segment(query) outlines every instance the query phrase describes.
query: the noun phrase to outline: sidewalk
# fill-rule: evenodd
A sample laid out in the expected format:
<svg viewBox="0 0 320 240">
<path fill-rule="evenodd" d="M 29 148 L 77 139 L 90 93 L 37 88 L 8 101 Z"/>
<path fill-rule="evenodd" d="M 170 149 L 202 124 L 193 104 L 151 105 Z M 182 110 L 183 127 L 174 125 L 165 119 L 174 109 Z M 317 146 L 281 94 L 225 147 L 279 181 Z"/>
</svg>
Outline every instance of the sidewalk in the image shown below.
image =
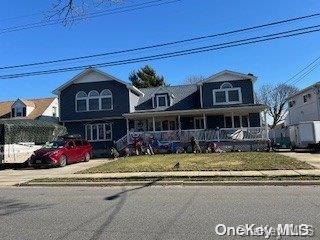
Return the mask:
<svg viewBox="0 0 320 240">
<path fill-rule="evenodd" d="M 289 176 L 287 177 L 296 176 L 320 176 L 320 169 L 318 170 L 284 170 L 262 171 L 185 171 L 163 172 L 141 172 L 119 173 L 106 173 L 84 174 L 73 174 L 55 175 L 54 178 L 75 178 L 79 179 L 94 178 L 118 179 L 135 178 L 148 178 L 171 177 L 268 177 Z"/>
<path fill-rule="evenodd" d="M 275 185 L 279 186 L 300 185 L 320 185 L 320 170 L 277 170 L 273 171 L 197 171 L 154 172 L 111 173 L 101 174 L 75 174 L 55 175 L 51 180 L 46 178 L 41 181 L 29 182 L 22 182 L 16 185 L 25 186 L 87 186 L 103 187 L 108 186 L 144 186 L 159 185 L 166 186 L 170 185 L 199 186 L 266 186 Z M 231 177 L 234 179 L 226 179 L 222 181 L 218 179 L 214 179 L 214 177 Z M 311 179 L 301 179 L 304 177 L 311 177 Z M 276 177 L 286 178 L 288 179 L 277 179 Z M 316 177 L 318 179 L 312 179 L 312 177 Z M 269 179 L 273 177 L 276 179 Z"/>
</svg>

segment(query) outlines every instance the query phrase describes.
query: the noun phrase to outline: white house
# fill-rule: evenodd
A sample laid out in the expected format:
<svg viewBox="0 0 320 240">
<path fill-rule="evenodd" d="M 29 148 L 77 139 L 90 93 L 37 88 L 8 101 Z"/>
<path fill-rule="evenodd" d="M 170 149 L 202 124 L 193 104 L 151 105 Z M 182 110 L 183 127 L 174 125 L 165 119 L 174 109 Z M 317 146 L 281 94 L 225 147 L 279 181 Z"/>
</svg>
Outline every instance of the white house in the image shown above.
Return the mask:
<svg viewBox="0 0 320 240">
<path fill-rule="evenodd" d="M 44 98 L 40 99 L 32 99 L 26 100 L 18 99 L 14 101 L 10 101 L 0 102 L 0 119 L 30 119 L 39 121 L 54 122 L 58 122 L 59 116 L 59 106 L 57 98 Z"/>
<path fill-rule="evenodd" d="M 320 120 L 320 81 L 304 89 L 289 97 L 288 102 L 289 106 L 288 107 L 289 110 L 286 119 L 286 125 L 293 125 L 298 124 L 301 122 L 311 121 L 315 121 Z"/>
</svg>

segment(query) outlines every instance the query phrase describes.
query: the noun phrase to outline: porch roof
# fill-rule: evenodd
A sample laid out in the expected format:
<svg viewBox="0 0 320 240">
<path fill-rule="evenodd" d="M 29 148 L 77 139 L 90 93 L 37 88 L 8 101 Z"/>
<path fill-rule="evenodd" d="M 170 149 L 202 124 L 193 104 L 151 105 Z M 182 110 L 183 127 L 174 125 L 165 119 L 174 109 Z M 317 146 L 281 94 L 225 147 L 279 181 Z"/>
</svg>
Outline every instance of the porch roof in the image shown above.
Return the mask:
<svg viewBox="0 0 320 240">
<path fill-rule="evenodd" d="M 243 114 L 260 112 L 266 110 L 267 106 L 266 105 L 258 104 L 246 104 L 248 105 L 234 106 L 230 106 L 228 105 L 220 107 L 214 108 L 195 109 L 187 110 L 162 111 L 153 110 L 153 109 L 149 110 L 137 111 L 131 113 L 123 114 L 124 117 L 130 119 L 142 117 L 168 116 L 179 116 L 177 115 L 184 116 L 192 115 L 213 114 L 217 114 L 215 115 L 222 114 L 232 113 L 237 114 Z"/>
</svg>

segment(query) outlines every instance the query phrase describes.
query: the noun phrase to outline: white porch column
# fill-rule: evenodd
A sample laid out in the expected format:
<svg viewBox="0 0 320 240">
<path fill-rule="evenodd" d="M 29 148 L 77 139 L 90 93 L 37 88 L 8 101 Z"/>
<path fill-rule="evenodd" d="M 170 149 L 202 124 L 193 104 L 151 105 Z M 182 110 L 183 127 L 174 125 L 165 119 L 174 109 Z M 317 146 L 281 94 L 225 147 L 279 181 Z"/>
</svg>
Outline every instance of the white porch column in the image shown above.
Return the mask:
<svg viewBox="0 0 320 240">
<path fill-rule="evenodd" d="M 203 117 L 204 127 L 205 132 L 204 133 L 204 139 L 206 142 L 207 138 L 207 134 L 206 132 L 207 126 L 207 121 L 205 113 L 203 113 Z"/>
<path fill-rule="evenodd" d="M 181 139 L 181 118 L 179 114 L 178 117 L 178 126 L 179 134 L 178 132 L 179 136 L 180 141 Z"/>
<path fill-rule="evenodd" d="M 153 132 L 155 132 L 155 119 L 156 118 L 152 117 L 152 122 L 153 120 L 152 124 L 153 122 Z"/>
<path fill-rule="evenodd" d="M 126 122 L 127 132 L 127 146 L 129 143 L 129 120 L 130 119 L 126 118 Z"/>
<path fill-rule="evenodd" d="M 232 111 L 231 116 L 232 123 L 232 127 L 233 129 L 235 125 L 234 124 L 234 115 Z"/>
<path fill-rule="evenodd" d="M 265 127 L 266 135 L 266 139 L 269 139 L 269 131 L 267 121 L 267 112 L 265 109 L 264 114 Z"/>
<path fill-rule="evenodd" d="M 204 125 L 204 129 L 207 129 L 207 121 L 205 113 L 203 115 Z"/>
</svg>

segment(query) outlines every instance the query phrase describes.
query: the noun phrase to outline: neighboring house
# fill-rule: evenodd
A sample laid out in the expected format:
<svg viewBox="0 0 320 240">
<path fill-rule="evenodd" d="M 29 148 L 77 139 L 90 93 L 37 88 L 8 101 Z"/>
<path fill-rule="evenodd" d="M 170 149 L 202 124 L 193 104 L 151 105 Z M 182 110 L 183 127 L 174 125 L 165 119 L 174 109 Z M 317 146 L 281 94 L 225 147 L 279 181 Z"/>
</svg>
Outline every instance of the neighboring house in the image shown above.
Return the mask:
<svg viewBox="0 0 320 240">
<path fill-rule="evenodd" d="M 43 98 L 41 99 L 35 99 L 25 100 L 19 99 L 12 101 L 0 102 L 0 119 L 24 119 L 49 122 L 58 123 L 59 111 L 58 106 L 59 108 L 58 99 L 56 98 Z"/>
<path fill-rule="evenodd" d="M 60 120 L 68 130 L 69 134 L 80 134 L 92 143 L 95 149 L 104 149 L 115 141 L 120 148 L 131 142 L 133 138 L 140 136 L 146 138 L 147 136 L 163 140 L 174 141 L 185 139 L 189 141 L 191 136 L 203 141 L 267 140 L 267 129 L 261 125 L 261 114 L 266 108 L 265 106 L 254 102 L 253 85 L 257 78 L 251 74 L 243 74 L 227 70 L 216 74 L 197 84 L 138 89 L 132 85 L 94 68 L 89 68 L 76 76 L 52 92 L 59 96 L 60 114 Z"/>
<path fill-rule="evenodd" d="M 300 91 L 293 95 L 288 98 L 288 107 L 289 111 L 286 117 L 286 125 L 295 125 L 301 122 L 312 121 L 320 120 L 320 83 L 316 83 Z"/>
</svg>

